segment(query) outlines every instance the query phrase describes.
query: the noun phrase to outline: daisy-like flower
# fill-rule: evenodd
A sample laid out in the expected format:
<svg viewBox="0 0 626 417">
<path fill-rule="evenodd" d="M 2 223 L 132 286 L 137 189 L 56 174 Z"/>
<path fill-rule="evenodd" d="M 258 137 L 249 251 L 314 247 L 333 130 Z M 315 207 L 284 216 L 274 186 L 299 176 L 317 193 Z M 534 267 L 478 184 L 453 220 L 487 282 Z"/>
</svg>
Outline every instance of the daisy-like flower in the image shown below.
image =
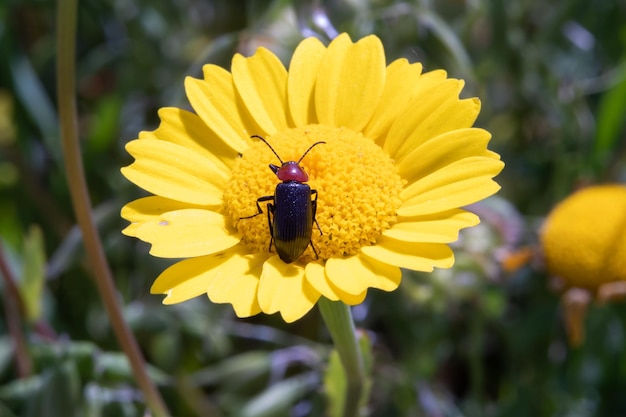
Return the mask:
<svg viewBox="0 0 626 417">
<path fill-rule="evenodd" d="M 448 78 L 443 70 L 422 73 L 422 66 L 400 58 L 387 66 L 382 45 L 376 36 L 367 36 L 354 44 L 345 33 L 326 46 L 314 38 L 304 39 L 294 52 L 288 71 L 274 54 L 261 47 L 251 58 L 235 55 L 230 72 L 212 64 L 204 66 L 204 79 L 187 78 L 185 88 L 195 113 L 176 108 L 160 109 L 161 124 L 155 131 L 142 133 L 125 147 L 136 161 L 121 170 L 127 179 L 155 195 L 127 203 L 121 215 L 131 223 L 123 232 L 150 243 L 152 256 L 184 259 L 165 270 L 154 282 L 151 292 L 165 295 L 164 304 L 178 303 L 205 293 L 215 303 L 231 303 L 238 317 L 279 312 L 287 323 L 306 315 L 321 296 L 353 306 L 363 301 L 369 287 L 392 292 L 401 282 L 401 268 L 422 271 L 451 267 L 455 257 L 447 244 L 456 240 L 460 229 L 478 224 L 478 216 L 460 208 L 494 194 L 500 187 L 491 179 L 504 168 L 498 154 L 487 149 L 490 133 L 472 126 L 481 106 L 478 98 L 458 99 L 464 81 Z M 272 195 L 279 181 L 267 165 L 279 163 L 270 149 L 253 135 L 263 136 L 284 161 L 297 161 L 314 142 L 326 142 L 313 148 L 300 163 L 309 176 L 308 184 L 318 192 L 316 219 L 322 233 L 313 225 L 311 241 L 317 256 L 310 246 L 296 262 L 284 263 L 270 247 L 270 233 L 267 214 L 244 219 L 257 213 L 257 198 Z M 265 213 L 267 203 L 259 203 Z"/>
</svg>

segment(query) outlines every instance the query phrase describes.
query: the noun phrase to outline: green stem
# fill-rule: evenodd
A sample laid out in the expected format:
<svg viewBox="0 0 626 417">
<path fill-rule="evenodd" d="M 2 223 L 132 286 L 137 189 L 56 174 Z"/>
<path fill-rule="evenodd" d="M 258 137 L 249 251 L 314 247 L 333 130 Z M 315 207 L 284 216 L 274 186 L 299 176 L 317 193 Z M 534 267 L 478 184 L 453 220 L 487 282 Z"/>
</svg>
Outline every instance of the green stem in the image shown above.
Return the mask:
<svg viewBox="0 0 626 417">
<path fill-rule="evenodd" d="M 360 415 L 359 411 L 364 387 L 365 374 L 363 357 L 360 347 L 356 338 L 355 329 L 351 313 L 350 307 L 340 301 L 336 302 L 331 301 L 322 296 L 318 302 L 319 309 L 326 324 L 345 371 L 347 382 L 347 388 L 344 407 L 344 417 L 356 417 Z"/>
<path fill-rule="evenodd" d="M 75 50 L 77 7 L 77 0 L 60 0 L 57 12 L 57 79 L 59 115 L 65 167 L 74 209 L 83 237 L 89 263 L 93 269 L 97 286 L 115 334 L 130 363 L 137 383 L 144 395 L 147 404 L 155 417 L 168 417 L 169 413 L 158 391 L 147 374 L 145 363 L 136 340 L 124 320 L 117 297 L 114 282 L 91 213 L 91 204 L 86 183 L 78 138 L 77 115 L 75 96 Z"/>
</svg>

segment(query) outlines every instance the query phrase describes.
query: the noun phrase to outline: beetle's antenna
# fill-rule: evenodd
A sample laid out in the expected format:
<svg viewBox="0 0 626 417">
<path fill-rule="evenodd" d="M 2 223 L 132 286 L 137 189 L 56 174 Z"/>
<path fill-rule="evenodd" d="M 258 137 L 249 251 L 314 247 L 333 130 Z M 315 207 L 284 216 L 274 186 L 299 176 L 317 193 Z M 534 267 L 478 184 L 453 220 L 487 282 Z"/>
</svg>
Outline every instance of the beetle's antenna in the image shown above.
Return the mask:
<svg viewBox="0 0 626 417">
<path fill-rule="evenodd" d="M 253 135 L 249 138 L 257 138 L 264 142 L 276 156 L 282 165 L 284 163 L 280 157 L 269 143 L 262 137 L 258 135 Z"/>
<path fill-rule="evenodd" d="M 326 142 L 322 141 L 320 141 L 313 144 L 308 148 L 297 162 L 298 165 L 302 160 L 308 153 L 312 148 L 320 144 L 326 144 Z"/>
</svg>

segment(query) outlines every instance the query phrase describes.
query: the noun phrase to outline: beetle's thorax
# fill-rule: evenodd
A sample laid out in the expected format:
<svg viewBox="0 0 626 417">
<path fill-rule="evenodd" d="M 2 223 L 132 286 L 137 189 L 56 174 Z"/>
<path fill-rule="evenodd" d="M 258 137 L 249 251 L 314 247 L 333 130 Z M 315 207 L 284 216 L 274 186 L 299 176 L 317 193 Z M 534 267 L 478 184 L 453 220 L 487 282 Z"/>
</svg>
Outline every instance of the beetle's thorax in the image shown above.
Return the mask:
<svg viewBox="0 0 626 417">
<path fill-rule="evenodd" d="M 271 170 L 275 173 L 279 180 L 284 181 L 294 181 L 302 183 L 307 182 L 309 178 L 307 174 L 300 166 L 297 162 L 293 161 L 284 162 L 280 167 L 272 164 L 269 165 Z"/>
</svg>

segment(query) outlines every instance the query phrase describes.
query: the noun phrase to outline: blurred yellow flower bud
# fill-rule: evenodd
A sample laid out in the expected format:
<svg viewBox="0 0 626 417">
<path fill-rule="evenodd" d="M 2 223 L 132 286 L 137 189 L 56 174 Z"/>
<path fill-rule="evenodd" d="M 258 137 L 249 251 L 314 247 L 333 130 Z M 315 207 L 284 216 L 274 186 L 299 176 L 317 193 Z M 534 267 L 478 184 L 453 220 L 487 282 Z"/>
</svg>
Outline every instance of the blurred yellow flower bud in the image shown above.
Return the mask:
<svg viewBox="0 0 626 417">
<path fill-rule="evenodd" d="M 603 284 L 622 280 L 626 282 L 626 186 L 617 184 L 593 186 L 583 189 L 571 195 L 555 207 L 546 219 L 541 232 L 541 241 L 548 270 L 551 275 L 561 278 L 567 287 L 580 287 L 595 291 Z"/>
</svg>

